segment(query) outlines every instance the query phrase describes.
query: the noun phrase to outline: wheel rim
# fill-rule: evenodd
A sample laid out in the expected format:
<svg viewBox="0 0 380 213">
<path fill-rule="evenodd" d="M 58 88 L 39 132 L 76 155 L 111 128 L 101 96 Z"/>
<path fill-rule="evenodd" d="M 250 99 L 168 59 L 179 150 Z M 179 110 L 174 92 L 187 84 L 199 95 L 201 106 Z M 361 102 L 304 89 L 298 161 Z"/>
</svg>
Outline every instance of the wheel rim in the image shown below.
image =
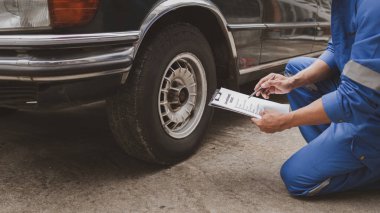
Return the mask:
<svg viewBox="0 0 380 213">
<path fill-rule="evenodd" d="M 188 53 L 183 53 L 178 55 L 171 61 L 166 69 L 162 79 L 159 94 L 158 109 L 162 126 L 168 135 L 176 139 L 182 139 L 190 135 L 195 130 L 201 119 L 205 108 L 207 95 L 207 82 L 204 68 L 201 62 L 194 54 Z"/>
</svg>

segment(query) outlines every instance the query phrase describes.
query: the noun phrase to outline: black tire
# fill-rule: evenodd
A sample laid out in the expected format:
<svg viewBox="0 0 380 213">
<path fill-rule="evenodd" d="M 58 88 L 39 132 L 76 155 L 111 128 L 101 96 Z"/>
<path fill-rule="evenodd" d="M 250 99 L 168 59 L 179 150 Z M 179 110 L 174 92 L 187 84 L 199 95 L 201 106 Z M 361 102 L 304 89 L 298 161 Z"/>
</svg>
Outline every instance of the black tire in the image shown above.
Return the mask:
<svg viewBox="0 0 380 213">
<path fill-rule="evenodd" d="M 214 59 L 210 46 L 203 34 L 195 27 L 189 24 L 183 23 L 177 23 L 164 28 L 148 41 L 142 48 L 135 60 L 134 67 L 131 72 L 125 85 L 116 96 L 108 100 L 108 112 L 111 128 L 117 141 L 128 154 L 139 159 L 150 162 L 167 165 L 176 163 L 185 159 L 192 155 L 198 148 L 206 132 L 214 111 L 207 104 L 216 88 L 216 75 Z M 170 63 L 177 56 L 185 52 L 190 53 L 197 57 L 203 66 L 207 84 L 207 91 L 198 97 L 206 98 L 205 108 L 198 124 L 193 126 L 195 129 L 187 136 L 183 138 L 174 138 L 166 132 L 166 126 L 162 124 L 163 118 L 159 111 L 160 88 L 162 88 L 163 78 Z M 188 117 L 192 117 L 191 112 Z"/>
</svg>

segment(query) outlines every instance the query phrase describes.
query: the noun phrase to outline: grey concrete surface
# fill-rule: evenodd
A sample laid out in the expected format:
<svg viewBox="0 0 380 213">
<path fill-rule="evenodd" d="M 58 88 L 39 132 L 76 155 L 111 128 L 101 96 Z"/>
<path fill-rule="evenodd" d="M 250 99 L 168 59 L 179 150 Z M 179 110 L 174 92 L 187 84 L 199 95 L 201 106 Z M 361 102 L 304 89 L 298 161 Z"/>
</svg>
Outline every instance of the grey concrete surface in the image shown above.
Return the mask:
<svg viewBox="0 0 380 213">
<path fill-rule="evenodd" d="M 380 192 L 348 192 L 321 198 L 303 199 L 295 199 L 288 195 L 279 177 L 279 170 L 283 162 L 294 152 L 305 144 L 296 128 L 282 133 L 271 135 L 262 134 L 244 117 L 235 114 L 218 111 L 202 148 L 191 159 L 170 168 L 164 168 L 143 163 L 130 158 L 123 153 L 115 144 L 109 129 L 103 103 L 62 112 L 22 112 L 0 118 L 0 212 L 7 212 L 379 212 Z"/>
</svg>

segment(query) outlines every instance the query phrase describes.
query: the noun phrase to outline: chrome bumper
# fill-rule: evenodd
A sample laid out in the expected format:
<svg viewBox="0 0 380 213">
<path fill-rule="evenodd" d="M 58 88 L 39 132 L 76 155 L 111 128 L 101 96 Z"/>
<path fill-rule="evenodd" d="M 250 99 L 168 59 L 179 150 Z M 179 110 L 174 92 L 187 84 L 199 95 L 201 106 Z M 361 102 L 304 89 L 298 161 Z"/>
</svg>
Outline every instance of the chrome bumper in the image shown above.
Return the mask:
<svg viewBox="0 0 380 213">
<path fill-rule="evenodd" d="M 139 38 L 139 32 L 110 33 L 67 35 L 18 35 L 12 36 L 4 35 L 0 35 L 0 80 L 7 81 L 51 82 L 81 79 L 121 73 L 127 73 L 133 62 L 134 50 L 134 44 Z"/>
</svg>

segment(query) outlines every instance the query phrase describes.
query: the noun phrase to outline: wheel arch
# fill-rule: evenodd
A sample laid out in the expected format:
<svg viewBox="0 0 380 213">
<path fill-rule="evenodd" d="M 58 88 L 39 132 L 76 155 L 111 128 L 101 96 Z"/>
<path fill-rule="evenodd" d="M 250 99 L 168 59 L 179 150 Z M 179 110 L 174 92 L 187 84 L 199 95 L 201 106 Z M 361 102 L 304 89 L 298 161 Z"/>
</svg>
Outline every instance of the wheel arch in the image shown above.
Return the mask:
<svg viewBox="0 0 380 213">
<path fill-rule="evenodd" d="M 180 1 L 174 0 L 167 0 L 155 6 L 146 17 L 141 26 L 140 32 L 140 40 L 137 42 L 136 47 L 135 55 L 138 55 L 146 42 L 148 40 L 158 31 L 167 25 L 181 21 L 189 23 L 197 27 L 204 35 L 208 41 L 212 49 L 214 55 L 218 81 L 218 86 L 222 86 L 234 89 L 237 89 L 239 84 L 238 81 L 237 54 L 235 42 L 231 32 L 227 29 L 227 22 L 223 15 L 216 5 L 209 1 L 205 0 L 184 0 Z"/>
</svg>

